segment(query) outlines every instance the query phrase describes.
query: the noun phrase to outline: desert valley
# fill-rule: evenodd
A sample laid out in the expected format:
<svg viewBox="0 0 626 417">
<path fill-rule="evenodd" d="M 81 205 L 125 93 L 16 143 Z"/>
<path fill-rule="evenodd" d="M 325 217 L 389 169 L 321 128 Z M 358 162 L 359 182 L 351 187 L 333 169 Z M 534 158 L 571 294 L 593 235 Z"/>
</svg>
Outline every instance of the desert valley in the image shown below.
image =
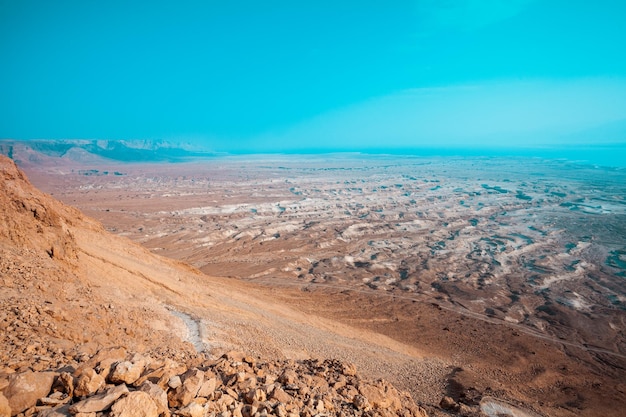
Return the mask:
<svg viewBox="0 0 626 417">
<path fill-rule="evenodd" d="M 264 363 L 283 362 L 302 374 L 328 359 L 341 365 L 324 365 L 329 375 L 355 378 L 344 368 L 353 363 L 366 380 L 384 379 L 398 389 L 396 407 L 359 407 L 353 394 L 345 394 L 343 413 L 492 416 L 622 416 L 626 395 L 626 171 L 541 158 L 420 157 L 350 154 L 294 156 L 279 155 L 198 157 L 176 162 L 120 162 L 89 153 L 78 147 L 58 153 L 15 147 L 10 154 L 35 186 L 50 195 L 39 194 L 5 158 L 2 163 L 4 177 L 2 251 L 4 375 L 24 369 L 57 371 L 68 360 L 90 362 L 100 349 L 123 346 L 128 351 L 192 366 L 236 350 L 248 355 L 234 363 Z M 298 408 L 300 415 L 334 413 L 316 404 L 312 395 L 311 405 Z M 276 404 L 254 411 L 268 415 L 276 411 Z M 42 317 L 37 327 L 24 318 Z M 209 416 L 211 396 L 201 412 Z M 47 357 L 40 367 L 33 358 Z"/>
</svg>

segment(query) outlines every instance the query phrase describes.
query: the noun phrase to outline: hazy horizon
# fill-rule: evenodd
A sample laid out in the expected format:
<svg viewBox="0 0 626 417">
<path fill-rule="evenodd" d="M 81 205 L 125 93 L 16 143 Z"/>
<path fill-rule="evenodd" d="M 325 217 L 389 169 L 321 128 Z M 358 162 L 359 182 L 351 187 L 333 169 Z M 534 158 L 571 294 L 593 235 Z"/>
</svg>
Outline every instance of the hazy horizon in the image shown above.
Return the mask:
<svg viewBox="0 0 626 417">
<path fill-rule="evenodd" d="M 73 147 L 77 146 L 90 153 L 118 162 L 173 163 L 223 157 L 233 157 L 270 158 L 279 157 L 334 158 L 339 160 L 343 158 L 384 157 L 413 158 L 527 158 L 532 159 L 537 158 L 549 161 L 565 161 L 571 163 L 598 167 L 622 169 L 626 167 L 626 146 L 622 144 L 568 147 L 427 147 L 373 147 L 365 149 L 359 149 L 336 147 L 318 147 L 261 151 L 246 149 L 236 151 L 222 152 L 187 142 L 177 142 L 141 140 L 73 139 L 34 139 L 26 140 L 0 139 L 0 152 L 12 158 L 12 144 L 16 142 L 32 143 L 37 142 L 58 142 L 54 145 L 34 146 L 34 150 L 57 157 L 62 156 Z M 74 146 L 68 143 L 75 142 Z M 2 146 L 4 141 L 7 146 Z"/>
</svg>

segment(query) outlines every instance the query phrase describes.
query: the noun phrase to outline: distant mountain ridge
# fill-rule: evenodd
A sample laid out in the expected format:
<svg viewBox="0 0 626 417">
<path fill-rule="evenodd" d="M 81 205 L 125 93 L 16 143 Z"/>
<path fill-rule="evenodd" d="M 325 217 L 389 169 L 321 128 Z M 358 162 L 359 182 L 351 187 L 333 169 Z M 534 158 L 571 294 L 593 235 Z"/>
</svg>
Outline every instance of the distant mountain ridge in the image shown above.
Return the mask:
<svg viewBox="0 0 626 417">
<path fill-rule="evenodd" d="M 103 140 L 69 139 L 58 140 L 52 139 L 24 140 L 5 140 L 0 140 L 0 153 L 14 160 L 19 164 L 38 163 L 44 163 L 51 159 L 62 158 L 67 161 L 97 163 L 110 161 L 134 163 L 141 162 L 180 162 L 191 159 L 213 157 L 216 153 L 206 150 L 198 149 L 192 145 L 167 142 L 163 140 Z"/>
</svg>

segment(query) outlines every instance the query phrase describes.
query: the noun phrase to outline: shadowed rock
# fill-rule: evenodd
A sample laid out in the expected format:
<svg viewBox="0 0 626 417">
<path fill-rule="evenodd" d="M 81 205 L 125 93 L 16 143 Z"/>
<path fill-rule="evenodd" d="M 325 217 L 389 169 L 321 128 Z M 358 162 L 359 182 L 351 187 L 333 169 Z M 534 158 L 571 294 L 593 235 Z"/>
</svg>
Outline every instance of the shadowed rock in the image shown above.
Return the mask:
<svg viewBox="0 0 626 417">
<path fill-rule="evenodd" d="M 47 396 L 51 389 L 56 374 L 52 372 L 28 372 L 16 374 L 9 377 L 9 383 L 7 387 L 3 389 L 3 393 L 7 400 L 13 416 L 35 405 L 39 399 Z"/>
</svg>

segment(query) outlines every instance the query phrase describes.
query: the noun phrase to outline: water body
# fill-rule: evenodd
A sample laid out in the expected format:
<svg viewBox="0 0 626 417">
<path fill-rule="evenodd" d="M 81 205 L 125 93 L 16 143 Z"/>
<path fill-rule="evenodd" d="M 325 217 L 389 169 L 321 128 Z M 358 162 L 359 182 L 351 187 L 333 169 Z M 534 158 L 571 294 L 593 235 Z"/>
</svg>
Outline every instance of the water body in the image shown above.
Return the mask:
<svg viewBox="0 0 626 417">
<path fill-rule="evenodd" d="M 541 158 L 566 161 L 582 164 L 603 167 L 626 168 L 626 143 L 618 143 L 603 145 L 583 145 L 573 146 L 566 144 L 559 146 L 536 148 L 526 148 L 520 147 L 516 148 L 498 147 L 489 148 L 485 147 L 465 148 L 460 147 L 440 148 L 371 148 L 359 151 L 364 154 L 381 154 L 411 156 L 434 157 L 522 157 Z M 354 149 L 325 149 L 324 152 L 354 152 Z M 319 148 L 310 152 L 299 150 L 297 154 L 313 154 L 320 153 Z"/>
</svg>

